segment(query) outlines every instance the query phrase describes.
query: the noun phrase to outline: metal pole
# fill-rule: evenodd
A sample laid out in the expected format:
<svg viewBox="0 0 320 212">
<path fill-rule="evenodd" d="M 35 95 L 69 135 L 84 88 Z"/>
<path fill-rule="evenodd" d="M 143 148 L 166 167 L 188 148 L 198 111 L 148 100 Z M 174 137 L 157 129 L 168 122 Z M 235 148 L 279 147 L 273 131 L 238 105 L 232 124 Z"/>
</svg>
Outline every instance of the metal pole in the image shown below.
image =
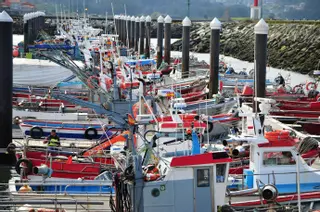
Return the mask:
<svg viewBox="0 0 320 212">
<path fill-rule="evenodd" d="M 165 33 L 164 31 L 165 38 L 164 55 L 164 61 L 169 65 L 170 65 L 170 61 L 171 55 L 170 56 L 171 50 L 171 28 L 172 18 L 168 15 L 167 15 L 164 20 L 165 22 Z"/>
<path fill-rule="evenodd" d="M 255 48 L 254 52 L 255 60 L 255 96 L 258 97 L 265 97 L 266 85 L 266 77 L 267 55 L 267 42 L 268 32 L 269 28 L 267 23 L 262 19 L 255 25 L 254 29 L 255 37 Z M 255 104 L 254 110 L 258 110 L 258 104 L 256 101 Z M 263 122 L 263 118 L 261 121 Z"/>
<path fill-rule="evenodd" d="M 131 46 L 131 27 L 132 29 L 131 20 L 131 16 L 127 16 L 127 25 L 128 29 L 127 27 L 127 32 L 128 46 L 126 47 L 130 48 Z"/>
<path fill-rule="evenodd" d="M 189 58 L 190 40 L 190 33 L 191 21 L 188 17 L 184 17 L 186 18 L 182 21 L 183 29 L 182 48 L 182 78 L 187 78 L 189 74 Z"/>
<path fill-rule="evenodd" d="M 157 68 L 159 68 L 162 62 L 163 50 L 163 34 L 164 22 L 164 18 L 161 16 L 159 16 L 157 20 L 158 24 L 157 31 Z"/>
<path fill-rule="evenodd" d="M 140 54 L 144 54 L 145 50 L 144 47 L 145 31 L 145 18 L 146 17 L 142 16 L 140 18 L 140 42 L 139 44 Z"/>
<path fill-rule="evenodd" d="M 135 22 L 135 33 L 134 44 L 134 48 L 137 53 L 139 49 L 139 30 L 140 32 L 139 26 L 140 18 L 138 17 L 136 17 Z"/>
<path fill-rule="evenodd" d="M 135 18 L 133 15 L 131 18 L 130 24 L 131 23 L 130 39 L 130 48 L 134 48 L 135 36 Z"/>
<path fill-rule="evenodd" d="M 296 181 L 297 185 L 297 189 L 298 201 L 298 211 L 301 212 L 301 203 L 300 188 L 300 169 L 299 165 L 300 161 L 300 157 L 299 153 L 297 153 L 296 164 L 297 173 L 296 177 L 297 183 Z"/>
<path fill-rule="evenodd" d="M 150 58 L 150 50 L 151 34 L 151 18 L 152 17 L 148 16 L 146 18 L 146 43 L 145 54 L 146 58 Z"/>
<path fill-rule="evenodd" d="M 217 94 L 219 89 L 219 58 L 220 42 L 220 38 L 221 22 L 216 18 L 214 18 L 210 24 L 211 31 L 210 50 L 210 70 L 209 91 L 209 98 L 211 98 L 213 94 Z"/>
<path fill-rule="evenodd" d="M 6 13 L 8 12 L 4 11 L 0 14 L 0 59 L 1 57 L 0 64 L 0 100 L 1 98 L 0 105 L 0 131 L 1 135 L 0 148 L 7 148 L 8 144 L 12 142 L 12 97 L 13 75 L 13 69 L 12 46 L 13 36 L 12 31 L 13 19 Z"/>
</svg>

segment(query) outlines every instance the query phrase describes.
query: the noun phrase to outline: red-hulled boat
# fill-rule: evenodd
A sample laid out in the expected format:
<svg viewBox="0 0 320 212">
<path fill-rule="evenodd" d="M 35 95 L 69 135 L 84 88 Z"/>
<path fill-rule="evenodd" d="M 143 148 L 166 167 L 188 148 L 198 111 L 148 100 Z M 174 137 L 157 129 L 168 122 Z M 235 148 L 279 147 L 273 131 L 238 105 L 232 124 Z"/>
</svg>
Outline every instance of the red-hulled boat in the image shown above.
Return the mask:
<svg viewBox="0 0 320 212">
<path fill-rule="evenodd" d="M 105 170 L 106 168 L 114 165 L 112 158 L 108 155 L 102 153 L 102 151 L 108 149 L 112 145 L 118 143 L 125 142 L 127 137 L 128 131 L 124 131 L 123 133 L 94 146 L 80 153 L 76 154 L 77 158 L 71 158 L 74 153 L 66 152 L 54 151 L 50 152 L 52 159 L 48 159 L 48 154 L 46 149 L 40 150 L 27 150 L 25 153 L 26 158 L 22 158 L 22 153 L 16 154 L 18 160 L 16 166 L 17 173 L 20 173 L 21 168 L 25 169 L 26 175 L 33 175 L 33 167 L 40 166 L 44 164 L 51 168 L 53 170 L 52 177 L 63 178 L 70 178 L 75 179 L 83 177 L 87 179 L 92 179 L 101 173 L 101 171 Z"/>
<path fill-rule="evenodd" d="M 278 109 L 285 110 L 293 110 L 310 111 L 320 111 L 320 102 L 299 101 L 289 101 L 281 100 L 276 102 L 280 103 L 276 106 L 280 108 Z"/>
<path fill-rule="evenodd" d="M 318 119 L 318 118 L 320 115 L 320 111 L 314 111 L 296 110 L 272 110 L 271 112 L 270 110 L 270 114 L 275 116 L 279 116 L 294 117 L 301 119 Z"/>
<path fill-rule="evenodd" d="M 316 135 L 320 135 L 320 122 L 303 121 L 298 121 L 297 124 L 300 124 L 305 132 L 309 133 L 310 134 Z"/>
</svg>

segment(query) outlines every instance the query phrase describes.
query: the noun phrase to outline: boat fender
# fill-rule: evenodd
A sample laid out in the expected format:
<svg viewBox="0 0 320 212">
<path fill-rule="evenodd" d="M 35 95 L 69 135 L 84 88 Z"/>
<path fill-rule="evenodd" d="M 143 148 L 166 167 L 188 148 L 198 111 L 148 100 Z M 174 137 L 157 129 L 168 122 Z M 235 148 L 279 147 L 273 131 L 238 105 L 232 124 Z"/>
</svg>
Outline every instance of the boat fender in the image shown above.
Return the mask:
<svg viewBox="0 0 320 212">
<path fill-rule="evenodd" d="M 273 185 L 266 185 L 262 188 L 262 192 L 261 192 L 263 199 L 267 200 L 268 201 L 275 201 L 278 196 L 278 192 L 277 188 Z"/>
<path fill-rule="evenodd" d="M 211 122 L 205 122 L 207 126 L 208 123 L 208 129 L 205 129 L 204 133 L 211 133 L 213 129 L 213 123 Z"/>
<path fill-rule="evenodd" d="M 21 187 L 20 188 L 18 191 L 20 193 L 25 193 L 32 192 L 33 191 L 31 187 L 28 185 L 26 184 Z"/>
<path fill-rule="evenodd" d="M 22 159 L 18 160 L 15 166 L 16 173 L 17 172 L 20 176 L 21 172 L 21 168 L 24 168 L 24 175 L 26 176 L 32 173 L 33 169 L 33 165 L 31 161 L 27 159 Z M 24 164 L 24 166 L 21 166 L 19 165 Z"/>
<path fill-rule="evenodd" d="M 148 173 L 146 174 L 144 179 L 146 180 L 144 181 L 154 181 L 160 178 L 160 174 L 156 174 Z"/>
<path fill-rule="evenodd" d="M 294 86 L 292 90 L 294 92 L 292 93 L 298 94 L 299 93 L 303 93 L 303 87 L 301 85 L 298 85 Z"/>
<path fill-rule="evenodd" d="M 10 143 L 7 147 L 7 149 L 6 149 L 8 154 L 12 154 L 15 153 L 16 145 L 14 143 Z"/>
<path fill-rule="evenodd" d="M 43 132 L 42 128 L 35 126 L 36 127 L 32 127 L 30 130 L 30 134 L 31 138 L 35 139 L 39 139 L 43 136 Z"/>
<path fill-rule="evenodd" d="M 91 140 L 97 137 L 97 133 L 98 134 L 96 129 L 91 127 L 87 129 L 86 130 L 84 136 L 86 139 Z"/>
<path fill-rule="evenodd" d="M 317 88 L 317 84 L 314 82 L 308 82 L 306 85 L 306 89 L 307 91 L 312 90 L 316 90 Z"/>
<path fill-rule="evenodd" d="M 18 125 L 20 124 L 21 118 L 19 116 L 15 116 L 13 120 L 13 124 Z"/>
<path fill-rule="evenodd" d="M 92 79 L 96 79 L 98 82 L 98 84 L 100 84 L 100 80 L 98 76 L 90 76 L 87 80 L 87 84 L 89 88 L 94 89 L 96 88 L 92 85 Z"/>
</svg>

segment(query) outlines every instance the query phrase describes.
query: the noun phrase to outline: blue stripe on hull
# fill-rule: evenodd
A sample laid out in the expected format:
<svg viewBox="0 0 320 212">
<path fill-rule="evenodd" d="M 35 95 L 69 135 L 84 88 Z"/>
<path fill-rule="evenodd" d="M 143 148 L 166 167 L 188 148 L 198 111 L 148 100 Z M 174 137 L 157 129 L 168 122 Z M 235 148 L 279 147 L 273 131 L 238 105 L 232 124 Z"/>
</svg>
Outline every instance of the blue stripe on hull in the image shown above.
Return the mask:
<svg viewBox="0 0 320 212">
<path fill-rule="evenodd" d="M 57 135 L 61 138 L 67 138 L 82 139 L 86 139 L 84 135 L 84 131 L 83 133 L 61 133 L 57 132 Z M 43 136 L 49 136 L 50 134 L 50 132 L 43 132 Z M 94 139 L 98 139 L 103 135 L 101 134 L 96 135 L 98 136 L 91 138 Z M 25 135 L 30 136 L 30 130 L 26 130 L 25 133 Z M 92 136 L 91 134 L 90 136 Z"/>
</svg>

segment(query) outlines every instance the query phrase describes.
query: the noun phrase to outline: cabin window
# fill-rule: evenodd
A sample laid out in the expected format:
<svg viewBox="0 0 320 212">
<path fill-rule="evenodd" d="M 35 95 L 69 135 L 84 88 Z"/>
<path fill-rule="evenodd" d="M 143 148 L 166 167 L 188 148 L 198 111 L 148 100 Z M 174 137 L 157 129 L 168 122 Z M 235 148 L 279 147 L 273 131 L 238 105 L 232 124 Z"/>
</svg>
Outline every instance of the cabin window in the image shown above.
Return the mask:
<svg viewBox="0 0 320 212">
<path fill-rule="evenodd" d="M 225 179 L 226 169 L 226 164 L 217 164 L 216 167 L 216 182 L 219 183 L 224 183 Z"/>
<path fill-rule="evenodd" d="M 296 163 L 290 151 L 284 151 L 282 152 L 264 152 L 263 159 L 263 165 L 269 166 L 280 165 L 293 165 Z"/>
<path fill-rule="evenodd" d="M 198 169 L 197 172 L 197 187 L 208 187 L 210 186 L 209 175 L 209 169 Z"/>
</svg>

